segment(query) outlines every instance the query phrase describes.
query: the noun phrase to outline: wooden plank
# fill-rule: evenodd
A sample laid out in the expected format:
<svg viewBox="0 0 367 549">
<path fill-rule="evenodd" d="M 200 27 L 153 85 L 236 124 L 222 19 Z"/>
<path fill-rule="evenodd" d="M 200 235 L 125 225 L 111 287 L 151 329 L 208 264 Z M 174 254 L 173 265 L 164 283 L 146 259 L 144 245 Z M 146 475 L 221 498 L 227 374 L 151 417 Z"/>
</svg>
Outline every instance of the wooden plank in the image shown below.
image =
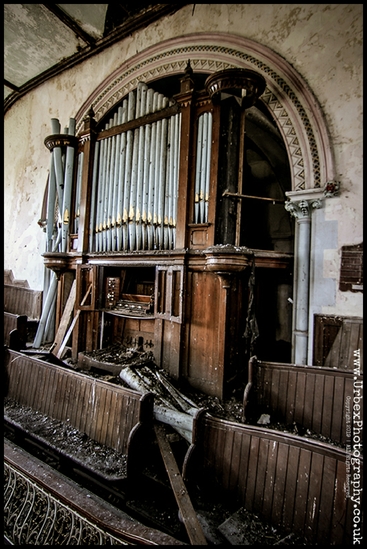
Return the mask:
<svg viewBox="0 0 367 549">
<path fill-rule="evenodd" d="M 108 425 L 110 421 L 110 415 L 112 411 L 111 408 L 111 399 L 113 391 L 108 388 L 105 389 L 104 405 L 104 409 L 102 418 L 102 422 L 100 432 L 100 437 L 101 443 L 108 446 L 107 439 Z"/>
<path fill-rule="evenodd" d="M 56 394 L 54 410 L 53 411 L 53 416 L 55 419 L 59 419 L 62 417 L 63 401 L 64 403 L 65 394 L 66 376 L 64 372 L 62 372 L 58 371 L 58 384 L 57 382 L 58 389 Z"/>
<path fill-rule="evenodd" d="M 288 381 L 287 398 L 287 407 L 285 415 L 285 421 L 289 424 L 293 423 L 295 414 L 296 402 L 296 394 L 297 372 L 289 371 Z"/>
<path fill-rule="evenodd" d="M 56 369 L 52 368 L 52 376 L 50 376 L 50 386 L 49 399 L 47 407 L 47 413 L 50 417 L 54 417 L 53 414 L 55 403 L 57 397 L 58 383 L 59 375 L 58 377 L 58 372 Z"/>
<path fill-rule="evenodd" d="M 344 318 L 341 330 L 342 333 L 341 338 L 339 361 L 336 367 L 343 369 L 350 369 L 353 364 L 353 360 L 350 365 L 349 361 L 350 355 L 350 350 L 351 336 L 352 326 L 351 322 Z"/>
<path fill-rule="evenodd" d="M 96 436 L 97 434 L 98 419 L 99 413 L 99 406 L 101 394 L 100 387 L 96 381 L 93 385 L 92 397 L 91 408 L 89 432 L 86 433 L 93 439 L 97 440 Z"/>
<path fill-rule="evenodd" d="M 280 373 L 278 369 L 273 369 L 272 371 L 270 400 L 269 404 L 270 406 L 270 410 L 273 410 L 277 413 L 279 409 L 278 401 L 279 397 L 280 375 Z"/>
<path fill-rule="evenodd" d="M 245 497 L 245 507 L 250 511 L 252 511 L 254 507 L 256 478 L 257 474 L 257 469 L 259 449 L 259 444 L 260 440 L 258 436 L 251 436 L 250 448 L 249 465 L 248 464 L 249 471 L 249 475 L 247 479 L 247 483 Z"/>
<path fill-rule="evenodd" d="M 78 412 L 75 419 L 75 426 L 78 430 L 83 432 L 83 429 L 81 428 L 82 422 L 84 419 L 83 415 L 84 413 L 86 388 L 87 384 L 86 384 L 84 379 L 83 379 L 79 381 L 80 384 L 79 391 Z"/>
<path fill-rule="evenodd" d="M 277 458 L 277 464 L 274 485 L 274 491 L 272 509 L 270 518 L 273 524 L 282 524 L 283 516 L 283 510 L 285 491 L 285 487 L 288 461 L 289 445 L 281 443 L 279 443 Z"/>
<path fill-rule="evenodd" d="M 231 428 L 225 432 L 225 443 L 223 455 L 223 466 L 222 485 L 227 491 L 230 483 L 231 470 L 233 465 L 232 462 L 232 456 L 234 436 L 234 432 Z"/>
<path fill-rule="evenodd" d="M 74 328 L 77 321 L 81 312 L 81 309 L 78 309 L 66 333 L 62 342 L 61 343 L 57 352 L 52 352 L 54 353 L 56 357 L 61 359 L 64 353 L 66 345 Z M 92 289 L 92 284 L 90 284 L 86 293 L 81 303 L 80 302 L 80 306 L 83 306 L 88 297 L 88 296 Z"/>
<path fill-rule="evenodd" d="M 233 442 L 232 447 L 231 467 L 230 474 L 228 480 L 228 488 L 230 492 L 235 492 L 239 484 L 239 478 L 240 474 L 241 466 L 247 457 L 243 456 L 241 452 L 242 447 L 241 442 L 241 434 L 236 430 L 234 430 Z M 245 475 L 246 471 L 245 466 L 241 475 Z"/>
<path fill-rule="evenodd" d="M 124 422 L 121 422 L 122 412 L 122 407 L 124 399 L 118 397 L 116 404 L 115 417 L 118 419 L 115 423 L 115 437 L 116 450 L 123 453 L 124 445 L 124 439 L 123 426 Z"/>
<path fill-rule="evenodd" d="M 351 529 L 346 527 L 349 519 L 350 521 L 353 513 L 348 513 L 348 505 L 346 511 L 346 492 L 345 488 L 346 484 L 346 466 L 345 461 L 338 461 L 337 464 L 335 489 L 335 494 L 333 504 L 333 515 L 335 518 L 331 529 L 330 538 L 330 545 L 334 545 L 341 544 L 340 540 L 343 540 L 346 545 L 352 545 L 353 543 L 352 536 L 349 537 L 346 533 L 347 531 L 351 532 Z M 352 501 L 348 498 L 347 503 Z"/>
<path fill-rule="evenodd" d="M 342 327 L 341 325 L 330 350 L 325 360 L 324 364 L 326 367 L 335 368 L 339 367 L 340 353 L 340 349 L 342 341 Z"/>
<path fill-rule="evenodd" d="M 333 504 L 336 479 L 336 460 L 325 455 L 324 461 L 324 465 L 322 477 L 322 483 L 320 497 L 320 507 L 323 511 L 319 518 L 318 525 L 317 536 L 318 540 L 323 540 L 321 539 L 329 540 L 333 519 L 331 521 L 329 517 L 333 517 Z"/>
<path fill-rule="evenodd" d="M 76 296 L 76 280 L 74 280 L 72 285 L 70 291 L 62 316 L 55 338 L 51 351 L 55 356 L 58 356 L 59 350 L 63 341 L 66 332 L 69 325 L 74 308 L 75 304 Z"/>
<path fill-rule="evenodd" d="M 246 498 L 246 494 L 248 478 L 249 474 L 251 474 L 249 466 L 250 452 L 251 436 L 247 433 L 238 433 L 238 436 L 241 437 L 241 459 L 238 464 L 238 470 L 237 474 L 238 478 L 238 492 L 240 501 L 244 503 Z"/>
<path fill-rule="evenodd" d="M 37 391 L 37 384 L 38 364 L 35 364 L 33 368 L 31 368 L 31 364 L 27 364 L 27 374 L 25 378 L 29 382 L 25 384 L 26 396 L 26 405 L 32 407 L 34 400 L 35 395 Z"/>
<path fill-rule="evenodd" d="M 73 381 L 71 377 L 69 375 L 65 374 L 65 382 L 63 395 L 64 395 L 62 406 L 60 409 L 60 415 L 59 420 L 67 422 L 67 420 L 70 420 L 69 413 L 70 415 L 71 397 L 71 393 L 73 385 Z"/>
<path fill-rule="evenodd" d="M 310 423 L 310 428 L 317 432 L 322 433 L 322 427 L 323 407 L 324 409 L 323 401 L 324 387 L 325 379 L 325 375 L 321 374 L 316 374 L 315 388 L 315 392 L 314 397 L 315 405 Z"/>
<path fill-rule="evenodd" d="M 80 383 L 81 381 L 79 376 L 74 376 L 70 393 L 70 409 L 69 413 L 70 423 L 76 429 L 77 417 L 79 415 L 80 397 Z"/>
<path fill-rule="evenodd" d="M 208 545 L 200 523 L 197 517 L 186 487 L 184 483 L 169 443 L 166 437 L 165 428 L 161 425 L 155 424 L 154 427 L 160 450 L 170 482 L 172 488 L 181 513 L 182 519 L 190 541 L 192 545 Z"/>
<path fill-rule="evenodd" d="M 111 391 L 110 402 L 109 420 L 106 426 L 106 445 L 112 448 L 116 448 L 116 440 L 114 436 L 114 428 L 116 420 L 115 417 L 116 408 L 117 392 L 115 391 Z"/>
<path fill-rule="evenodd" d="M 301 449 L 299 462 L 298 479 L 295 510 L 293 526 L 296 533 L 307 535 L 305 530 L 307 522 L 306 520 L 307 514 L 307 507 L 310 482 L 310 470 L 312 454 L 309 450 Z"/>
<path fill-rule="evenodd" d="M 295 411 L 294 420 L 295 421 L 301 424 L 303 423 L 303 415 L 305 399 L 307 397 L 305 392 L 306 388 L 306 373 L 298 372 L 297 380 L 296 399 L 296 407 Z"/>
<path fill-rule="evenodd" d="M 313 416 L 314 410 L 314 406 L 320 405 L 320 402 L 316 402 L 314 399 L 315 385 L 316 377 L 314 373 L 309 372 L 306 376 L 306 387 L 305 391 L 306 397 L 304 402 L 303 419 L 302 424 L 307 427 L 310 427 L 310 420 Z"/>
<path fill-rule="evenodd" d="M 279 376 L 278 397 L 278 401 L 277 408 L 280 412 L 283 418 L 286 417 L 287 407 L 288 396 L 289 384 L 288 378 L 289 378 L 289 370 L 279 370 Z"/>
<path fill-rule="evenodd" d="M 12 358 L 12 354 L 8 353 L 6 355 L 6 367 L 8 375 L 8 396 L 14 400 L 18 400 L 22 390 L 22 386 L 25 381 L 24 378 L 23 368 L 20 361 L 20 357 Z"/>
<path fill-rule="evenodd" d="M 343 424 L 344 410 L 344 406 L 341 405 L 341 402 L 345 404 L 344 393 L 345 378 L 340 376 L 336 375 L 334 385 L 334 398 L 332 411 L 331 434 L 331 439 L 335 441 L 340 441 L 343 434 L 341 430 Z"/>
<path fill-rule="evenodd" d="M 265 493 L 265 479 L 267 471 L 269 446 L 270 442 L 266 439 L 260 438 L 259 441 L 259 447 L 257 468 L 256 475 L 256 484 L 254 498 L 254 506 L 253 510 L 256 514 L 257 512 L 262 513 L 263 502 Z"/>
<path fill-rule="evenodd" d="M 323 406 L 323 412 L 322 431 L 325 436 L 330 437 L 331 435 L 332 416 L 334 396 L 334 377 L 325 377 L 324 391 Z"/>
<path fill-rule="evenodd" d="M 274 486 L 276 474 L 277 460 L 278 452 L 278 448 L 279 444 L 275 441 L 269 441 L 268 450 L 267 463 L 265 471 L 264 487 L 263 500 L 263 504 L 262 511 L 267 517 L 272 515 L 272 510 L 274 494 Z"/>
<path fill-rule="evenodd" d="M 283 525 L 288 531 L 292 531 L 294 512 L 296 505 L 296 492 L 298 480 L 299 459 L 300 453 L 300 448 L 290 446 L 289 448 L 287 469 L 285 489 L 283 520 Z"/>
<path fill-rule="evenodd" d="M 80 411 L 81 415 L 80 426 L 80 430 L 85 433 L 88 426 L 88 421 L 90 416 L 91 396 L 92 387 L 96 381 L 93 379 L 84 380 L 84 392 L 83 407 Z"/>
<path fill-rule="evenodd" d="M 310 472 L 309 488 L 307 502 L 307 511 L 305 515 L 305 534 L 309 540 L 315 543 L 316 539 L 318 518 L 320 514 L 320 503 L 321 485 L 324 462 L 324 456 L 314 453 L 312 457 Z"/>
<path fill-rule="evenodd" d="M 45 370 L 45 368 L 40 366 L 39 369 L 38 384 L 34 402 L 33 407 L 35 409 L 41 412 L 42 412 L 43 406 L 43 397 L 45 393 L 45 387 L 47 376 L 48 378 L 47 373 Z"/>
</svg>

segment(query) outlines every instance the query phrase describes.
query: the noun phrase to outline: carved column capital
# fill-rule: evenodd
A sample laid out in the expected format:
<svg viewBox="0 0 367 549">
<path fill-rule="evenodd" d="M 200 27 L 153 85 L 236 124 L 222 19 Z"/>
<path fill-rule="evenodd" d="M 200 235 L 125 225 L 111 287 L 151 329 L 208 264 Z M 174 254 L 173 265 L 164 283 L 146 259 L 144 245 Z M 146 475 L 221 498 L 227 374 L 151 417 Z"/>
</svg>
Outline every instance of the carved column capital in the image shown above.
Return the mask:
<svg viewBox="0 0 367 549">
<path fill-rule="evenodd" d="M 310 212 L 313 208 L 317 209 L 322 207 L 322 203 L 321 199 L 317 198 L 316 199 L 306 200 L 305 199 L 297 201 L 291 200 L 285 203 L 285 209 L 290 212 L 291 215 L 298 219 L 306 219 L 310 217 Z"/>
<path fill-rule="evenodd" d="M 316 189 L 312 189 L 301 191 L 291 191 L 286 193 L 288 200 L 285 204 L 286 210 L 290 212 L 293 216 L 299 220 L 304 219 L 308 219 L 313 209 L 317 209 L 322 207 L 322 201 L 325 197 L 323 189 L 318 188 Z"/>
</svg>

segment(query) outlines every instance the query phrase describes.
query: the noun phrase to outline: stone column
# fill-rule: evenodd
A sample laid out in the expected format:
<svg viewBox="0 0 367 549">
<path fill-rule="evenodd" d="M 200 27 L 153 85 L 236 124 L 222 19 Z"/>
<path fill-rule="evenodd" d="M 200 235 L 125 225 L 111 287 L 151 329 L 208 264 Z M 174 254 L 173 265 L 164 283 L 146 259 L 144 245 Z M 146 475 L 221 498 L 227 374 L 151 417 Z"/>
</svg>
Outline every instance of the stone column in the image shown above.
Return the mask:
<svg viewBox="0 0 367 549">
<path fill-rule="evenodd" d="M 309 291 L 310 269 L 310 248 L 311 226 L 311 213 L 313 208 L 320 208 L 322 204 L 320 197 L 318 195 L 323 191 L 317 188 L 316 192 L 307 191 L 307 193 L 300 191 L 286 193 L 289 200 L 285 205 L 286 210 L 290 212 L 296 219 L 295 249 L 294 254 L 294 268 L 295 272 L 294 289 L 293 318 L 293 343 L 292 362 L 296 364 L 307 364 L 309 323 Z"/>
</svg>

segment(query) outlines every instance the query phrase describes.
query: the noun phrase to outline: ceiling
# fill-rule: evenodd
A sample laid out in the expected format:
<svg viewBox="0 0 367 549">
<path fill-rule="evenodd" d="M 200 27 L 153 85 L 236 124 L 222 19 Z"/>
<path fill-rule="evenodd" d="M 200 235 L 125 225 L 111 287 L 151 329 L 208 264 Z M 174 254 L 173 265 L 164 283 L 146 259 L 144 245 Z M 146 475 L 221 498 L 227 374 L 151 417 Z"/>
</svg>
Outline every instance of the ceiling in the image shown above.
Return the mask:
<svg viewBox="0 0 367 549">
<path fill-rule="evenodd" d="M 181 3 L 169 4 L 151 4 L 145 1 L 136 0 L 132 2 L 108 4 L 4 4 L 4 102 L 5 112 L 15 101 L 46 80 L 101 50 L 134 31 L 147 25 L 160 17 L 174 12 L 185 4 Z"/>
</svg>

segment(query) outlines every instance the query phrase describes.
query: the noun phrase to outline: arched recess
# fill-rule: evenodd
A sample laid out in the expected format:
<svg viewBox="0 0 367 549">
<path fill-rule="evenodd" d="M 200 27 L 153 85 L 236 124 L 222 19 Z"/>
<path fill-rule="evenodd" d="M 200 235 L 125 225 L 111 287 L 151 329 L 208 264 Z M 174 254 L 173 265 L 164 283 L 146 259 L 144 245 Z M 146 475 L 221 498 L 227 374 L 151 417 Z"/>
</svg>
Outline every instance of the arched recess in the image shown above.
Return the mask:
<svg viewBox="0 0 367 549">
<path fill-rule="evenodd" d="M 82 122 L 88 111 L 93 108 L 97 122 L 129 92 L 136 88 L 139 81 L 149 82 L 161 77 L 183 73 L 189 59 L 193 71 L 211 73 L 232 67 L 253 69 L 263 75 L 266 80 L 266 89 L 260 99 L 266 105 L 277 124 L 286 145 L 291 171 L 292 191 L 305 191 L 324 187 L 327 183 L 334 180 L 334 161 L 327 129 L 321 108 L 302 76 L 285 60 L 269 48 L 251 40 L 237 36 L 218 33 L 203 34 L 199 33 L 167 40 L 146 49 L 126 61 L 96 88 L 79 110 L 76 116 L 77 133 L 81 128 Z"/>
</svg>

